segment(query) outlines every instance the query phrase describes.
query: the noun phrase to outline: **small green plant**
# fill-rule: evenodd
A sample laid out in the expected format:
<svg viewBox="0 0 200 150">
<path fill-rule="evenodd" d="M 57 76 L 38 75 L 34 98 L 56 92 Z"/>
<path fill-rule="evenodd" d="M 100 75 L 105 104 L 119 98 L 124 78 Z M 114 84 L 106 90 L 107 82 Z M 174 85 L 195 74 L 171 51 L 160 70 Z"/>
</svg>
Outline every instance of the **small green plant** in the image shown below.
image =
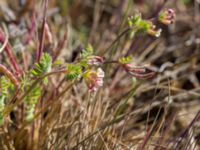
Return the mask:
<svg viewBox="0 0 200 150">
<path fill-rule="evenodd" d="M 30 89 L 31 83 L 31 77 L 38 78 L 51 71 L 52 61 L 52 59 L 50 55 L 46 53 L 44 53 L 39 63 L 36 63 L 34 67 L 30 72 L 31 72 L 30 77 L 25 77 L 24 80 L 22 87 L 24 88 L 21 90 L 26 91 L 29 87 Z M 34 117 L 35 108 L 38 102 L 39 102 L 39 98 L 41 97 L 42 91 L 40 86 L 38 85 L 36 85 L 31 91 L 31 92 L 26 95 L 25 99 L 26 113 L 26 120 L 31 122 Z M 48 83 L 48 78 L 44 78 L 43 82 L 46 86 Z"/>
<path fill-rule="evenodd" d="M 181 71 L 188 70 L 192 72 L 193 62 L 196 66 L 198 52 L 190 58 L 181 57 L 179 52 L 173 52 L 176 47 L 174 40 L 176 32 L 180 32 L 173 28 L 173 36 L 172 39 L 166 25 L 175 23 L 175 10 L 163 8 L 167 1 L 155 1 L 155 7 L 144 1 L 111 1 L 107 2 L 97 1 L 93 2 L 77 1 L 62 2 L 45 0 L 41 3 L 31 0 L 20 3 L 23 7 L 7 9 L 10 5 L 5 6 L 9 13 L 16 9 L 16 17 L 14 13 L 5 17 L 6 30 L 0 31 L 0 62 L 0 147 L 7 149 L 22 149 L 26 150 L 55 149 L 143 149 L 162 149 L 174 147 L 169 145 L 175 145 L 179 150 L 180 141 L 185 141 L 185 137 L 189 135 L 189 131 L 195 130 L 194 121 L 199 119 L 199 112 L 181 136 L 173 138 L 176 129 L 172 127 L 178 113 L 177 105 L 182 101 L 182 93 L 192 95 L 193 100 L 199 96 L 195 88 L 190 91 L 184 89 L 187 84 L 194 84 L 198 80 L 198 76 L 194 75 L 189 77 L 181 76 L 182 72 L 174 70 L 183 63 L 187 63 Z M 136 6 L 144 6 L 140 13 L 133 13 Z M 194 42 L 186 42 L 190 46 L 178 45 L 185 49 L 193 47 Z M 17 30 L 23 28 L 25 35 L 12 35 L 13 33 L 18 34 Z M 191 135 L 186 143 L 188 146 L 190 138 L 194 141 L 197 136 Z M 192 59 L 192 64 L 188 63 L 187 59 Z M 51 9 L 47 11 L 49 1 Z M 191 30 L 184 38 L 184 43 Z M 180 7 L 178 13 L 185 9 Z M 41 14 L 40 6 L 44 7 Z M 182 78 L 187 79 L 179 83 Z M 169 72 L 164 71 L 170 67 Z M 161 34 L 162 29 L 166 34 Z M 197 33 L 192 39 L 197 37 Z M 168 50 L 168 45 L 172 46 Z M 179 125 L 179 120 L 175 123 Z M 10 18 L 14 20 L 6 20 Z"/>
<path fill-rule="evenodd" d="M 34 117 L 35 108 L 40 99 L 39 99 L 41 95 L 41 88 L 39 86 L 35 86 L 37 87 L 34 87 L 30 93 L 25 97 L 26 113 L 26 120 L 28 121 L 32 121 Z"/>
<path fill-rule="evenodd" d="M 40 62 L 35 64 L 34 69 L 31 70 L 31 75 L 34 77 L 39 77 L 45 74 L 46 73 L 50 72 L 51 70 L 52 63 L 52 59 L 50 55 L 46 53 L 44 53 L 40 61 Z M 46 83 L 47 85 L 47 81 L 48 81 L 46 77 L 44 80 L 45 85 Z"/>
</svg>

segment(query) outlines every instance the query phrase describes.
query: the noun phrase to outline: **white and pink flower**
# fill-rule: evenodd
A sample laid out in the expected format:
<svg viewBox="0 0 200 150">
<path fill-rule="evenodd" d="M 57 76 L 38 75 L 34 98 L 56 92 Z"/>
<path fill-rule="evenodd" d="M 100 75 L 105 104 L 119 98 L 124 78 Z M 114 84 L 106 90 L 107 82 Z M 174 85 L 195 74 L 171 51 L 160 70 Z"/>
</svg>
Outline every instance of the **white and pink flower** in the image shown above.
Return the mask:
<svg viewBox="0 0 200 150">
<path fill-rule="evenodd" d="M 84 76 L 85 81 L 89 90 L 89 91 L 94 92 L 92 91 L 97 91 L 102 85 L 103 87 L 103 79 L 105 75 L 104 71 L 100 68 L 98 68 L 97 71 L 91 70 L 87 71 Z"/>
<path fill-rule="evenodd" d="M 156 26 L 152 24 L 154 23 L 150 22 L 149 23 L 149 28 L 147 29 L 147 33 L 152 36 L 157 37 L 159 37 L 161 35 L 162 29 L 156 29 Z"/>
</svg>

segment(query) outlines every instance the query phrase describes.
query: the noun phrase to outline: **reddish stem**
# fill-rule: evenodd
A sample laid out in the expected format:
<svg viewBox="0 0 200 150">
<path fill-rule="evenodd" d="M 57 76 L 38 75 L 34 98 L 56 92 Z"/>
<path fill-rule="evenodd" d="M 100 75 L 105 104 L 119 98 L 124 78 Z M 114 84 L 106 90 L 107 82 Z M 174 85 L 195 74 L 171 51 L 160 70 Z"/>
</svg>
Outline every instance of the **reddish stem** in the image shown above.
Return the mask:
<svg viewBox="0 0 200 150">
<path fill-rule="evenodd" d="M 12 52 L 11 48 L 12 47 L 8 44 L 7 43 L 4 49 L 9 59 L 9 60 L 13 67 L 15 71 L 15 74 L 18 76 L 20 76 L 22 72 L 21 73 L 20 67 L 19 67 L 15 58 Z M 2 31 L 0 29 L 0 42 L 2 45 L 5 41 L 5 37 Z"/>
<path fill-rule="evenodd" d="M 60 40 L 57 47 L 53 58 L 53 62 L 57 59 L 60 53 L 66 42 L 68 37 L 67 36 L 67 31 L 66 31 L 62 39 L 63 40 Z"/>
<path fill-rule="evenodd" d="M 54 55 L 53 58 L 53 62 L 57 59 L 66 42 L 67 42 L 67 37 L 68 39 L 67 35 L 67 31 L 66 31 L 63 37 L 59 42 Z"/>
<path fill-rule="evenodd" d="M 6 67 L 1 64 L 0 65 L 0 73 L 2 73 L 9 78 L 12 83 L 13 83 L 18 89 L 20 85 L 18 80 L 17 79 Z"/>
<path fill-rule="evenodd" d="M 29 29 L 28 28 L 28 33 L 24 40 L 25 45 L 26 44 L 30 44 L 28 43 L 33 39 L 33 35 L 36 29 L 36 14 L 34 11 L 31 19 L 31 25 Z"/>
<path fill-rule="evenodd" d="M 48 0 L 45 0 L 44 9 L 44 13 L 42 27 L 42 34 L 41 32 L 39 47 L 37 53 L 37 61 L 39 62 L 43 52 L 44 46 L 45 32 L 46 17 L 47 8 L 48 4 Z"/>
</svg>

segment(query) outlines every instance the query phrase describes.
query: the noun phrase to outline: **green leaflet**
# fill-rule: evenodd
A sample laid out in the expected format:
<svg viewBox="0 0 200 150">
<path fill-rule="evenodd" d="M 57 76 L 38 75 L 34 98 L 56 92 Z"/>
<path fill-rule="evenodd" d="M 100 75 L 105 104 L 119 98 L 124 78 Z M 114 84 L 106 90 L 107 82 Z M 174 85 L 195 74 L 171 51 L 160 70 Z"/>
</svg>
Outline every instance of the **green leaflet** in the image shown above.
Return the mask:
<svg viewBox="0 0 200 150">
<path fill-rule="evenodd" d="M 0 125 L 2 125 L 4 120 L 2 112 L 3 112 L 5 106 L 5 102 L 9 95 L 9 91 L 14 89 L 14 87 L 12 83 L 4 76 L 3 75 L 0 79 Z"/>
<path fill-rule="evenodd" d="M 31 74 L 35 77 L 38 77 L 42 75 L 51 71 L 52 64 L 52 60 L 51 56 L 47 53 L 44 53 L 42 57 L 40 62 L 35 64 L 35 65 L 34 69 L 31 70 Z M 45 78 L 44 81 L 45 84 L 49 83 L 48 82 L 47 78 Z"/>
<path fill-rule="evenodd" d="M 82 52 L 81 55 L 82 59 L 84 59 L 88 57 L 89 56 L 93 55 L 94 53 L 93 47 L 89 44 L 88 45 Z"/>
<path fill-rule="evenodd" d="M 43 75 L 45 73 L 47 73 L 51 71 L 52 62 L 52 58 L 51 57 L 48 53 L 44 53 L 42 57 L 40 62 L 35 64 L 35 68 L 31 70 L 31 74 L 36 77 Z"/>
<path fill-rule="evenodd" d="M 69 64 L 68 63 L 67 68 L 66 80 L 73 80 L 78 79 L 81 73 L 82 73 L 82 69 L 80 65 L 76 64 Z"/>
<path fill-rule="evenodd" d="M 118 61 L 122 64 L 126 64 L 131 62 L 132 58 L 131 56 L 129 56 L 127 57 L 118 58 L 120 59 Z"/>
<path fill-rule="evenodd" d="M 27 121 L 31 121 L 33 119 L 34 115 L 35 107 L 37 103 L 39 98 L 40 98 L 41 94 L 41 88 L 38 86 L 36 86 L 31 92 L 31 93 L 26 96 L 25 101 L 26 107 L 27 109 L 26 114 L 27 112 L 26 119 Z"/>
</svg>

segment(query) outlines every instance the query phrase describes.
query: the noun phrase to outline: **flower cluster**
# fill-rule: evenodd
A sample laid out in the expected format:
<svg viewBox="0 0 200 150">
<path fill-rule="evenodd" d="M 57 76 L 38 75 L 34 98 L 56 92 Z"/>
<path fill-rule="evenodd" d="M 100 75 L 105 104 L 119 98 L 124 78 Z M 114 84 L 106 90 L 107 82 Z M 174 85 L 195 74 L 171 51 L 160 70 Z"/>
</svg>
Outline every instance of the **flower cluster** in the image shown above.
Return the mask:
<svg viewBox="0 0 200 150">
<path fill-rule="evenodd" d="M 132 28 L 131 33 L 133 35 L 138 32 L 146 33 L 150 35 L 155 37 L 159 37 L 162 30 L 160 29 L 156 29 L 156 26 L 151 22 L 152 21 L 144 20 L 141 18 L 141 14 L 137 14 L 134 16 L 130 16 L 132 17 L 128 18 L 128 23 L 130 25 L 128 26 Z"/>
<path fill-rule="evenodd" d="M 92 91 L 97 91 L 97 89 L 101 87 L 102 85 L 103 87 L 103 79 L 105 75 L 104 71 L 100 68 L 98 68 L 97 71 L 92 70 L 88 70 L 84 75 L 83 77 L 84 77 L 86 83 L 89 90 L 89 91 L 94 92 Z"/>
<path fill-rule="evenodd" d="M 175 17 L 175 13 L 173 9 L 167 9 L 163 11 L 159 14 L 159 19 L 158 20 L 162 23 L 166 25 L 168 25 L 174 23 Z"/>
</svg>

